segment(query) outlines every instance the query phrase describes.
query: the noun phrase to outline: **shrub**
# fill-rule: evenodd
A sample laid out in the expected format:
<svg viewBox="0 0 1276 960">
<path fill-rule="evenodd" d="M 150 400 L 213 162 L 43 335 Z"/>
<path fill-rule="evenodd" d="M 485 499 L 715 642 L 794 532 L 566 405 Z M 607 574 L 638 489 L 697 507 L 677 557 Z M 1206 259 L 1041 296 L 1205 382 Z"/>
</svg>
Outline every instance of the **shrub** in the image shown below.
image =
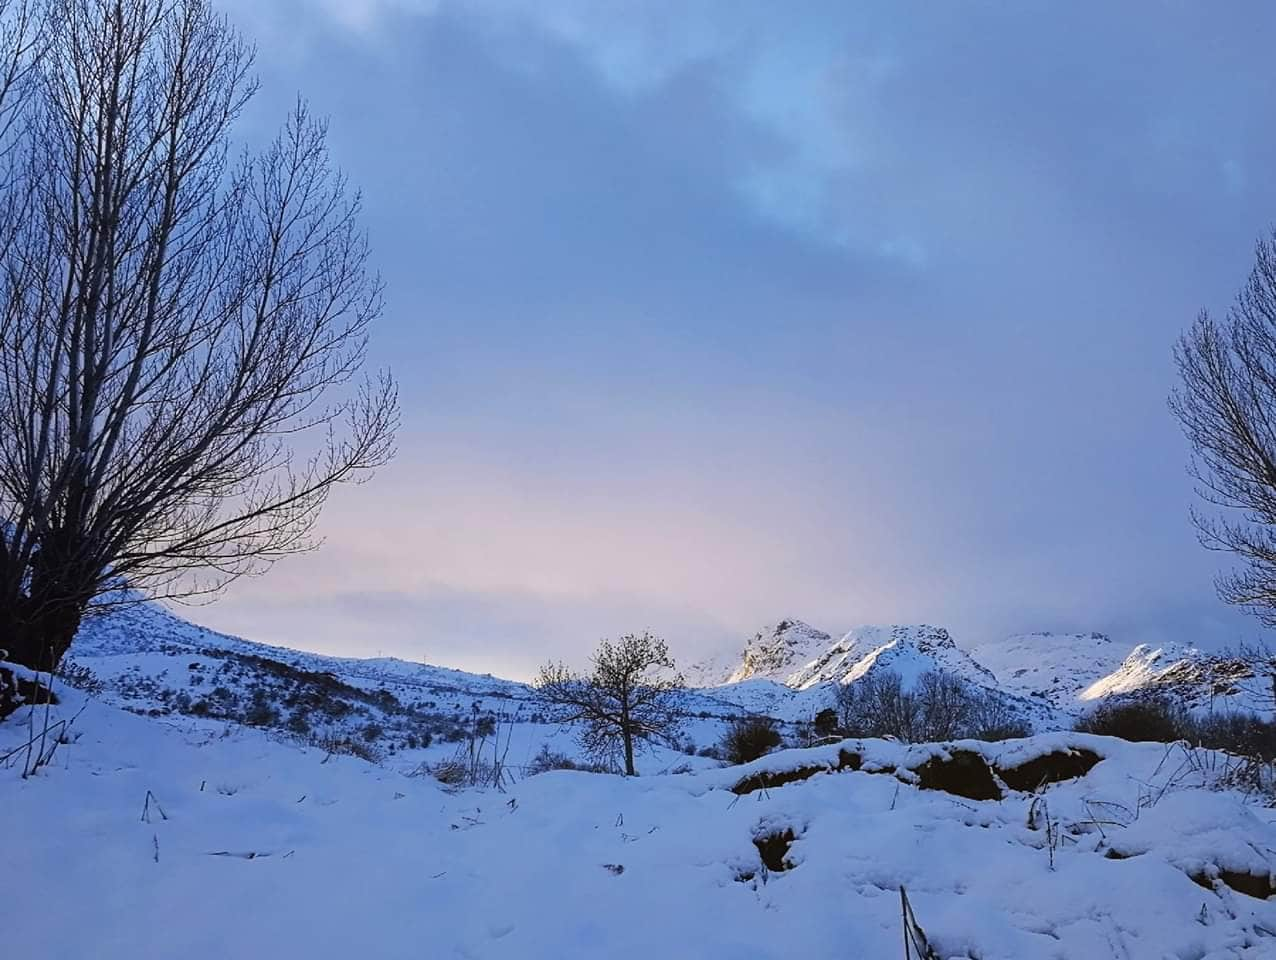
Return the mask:
<svg viewBox="0 0 1276 960">
<path fill-rule="evenodd" d="M 384 728 L 379 724 L 375 722 L 370 722 L 362 728 L 361 734 L 364 740 L 370 743 L 379 739 L 384 734 Z"/>
<path fill-rule="evenodd" d="M 1191 717 L 1182 706 L 1164 698 L 1146 698 L 1148 699 L 1110 701 L 1102 703 L 1077 721 L 1075 729 L 1081 732 L 1117 737 L 1134 742 L 1170 742 L 1191 737 Z"/>
<path fill-rule="evenodd" d="M 429 773 L 440 783 L 446 786 L 460 787 L 467 784 L 470 774 L 469 765 L 462 760 L 454 758 L 439 761 L 428 766 Z"/>
<path fill-rule="evenodd" d="M 262 689 L 256 689 L 244 717 L 246 723 L 257 726 L 270 726 L 276 724 L 279 718 L 278 710 L 269 700 L 266 691 Z"/>
<path fill-rule="evenodd" d="M 1194 721 L 1190 739 L 1201 746 L 1270 762 L 1276 760 L 1276 722 L 1266 721 L 1254 714 L 1236 713 L 1209 714 Z"/>
<path fill-rule="evenodd" d="M 527 765 L 525 769 L 525 776 L 533 776 L 553 770 L 577 770 L 577 764 L 567 756 L 550 750 L 547 744 L 543 744 L 537 754 Z"/>
<path fill-rule="evenodd" d="M 69 658 L 64 658 L 58 669 L 59 676 L 64 683 L 92 695 L 100 694 L 104 688 L 104 684 L 91 669 L 76 662 Z"/>
<path fill-rule="evenodd" d="M 834 708 L 825 708 L 815 715 L 812 726 L 815 737 L 827 737 L 835 735 L 838 728 L 838 714 Z"/>
<path fill-rule="evenodd" d="M 780 745 L 782 738 L 772 719 L 767 717 L 747 717 L 735 721 L 725 734 L 721 743 L 722 757 L 732 764 L 747 763 L 768 753 Z"/>
<path fill-rule="evenodd" d="M 377 762 L 381 757 L 370 744 L 348 737 L 340 738 L 328 737 L 318 739 L 314 744 L 330 754 L 336 754 L 351 755 L 370 762 Z"/>
</svg>

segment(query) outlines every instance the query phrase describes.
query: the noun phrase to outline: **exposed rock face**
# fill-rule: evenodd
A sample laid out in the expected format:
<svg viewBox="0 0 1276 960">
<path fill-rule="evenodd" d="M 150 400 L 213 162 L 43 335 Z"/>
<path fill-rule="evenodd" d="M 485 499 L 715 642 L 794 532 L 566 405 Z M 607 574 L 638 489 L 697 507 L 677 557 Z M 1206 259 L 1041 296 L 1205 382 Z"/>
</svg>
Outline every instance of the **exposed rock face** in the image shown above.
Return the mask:
<svg viewBox="0 0 1276 960">
<path fill-rule="evenodd" d="M 799 690 L 820 683 L 834 682 L 843 683 L 853 682 L 875 671 L 886 670 L 899 674 L 907 687 L 922 673 L 937 670 L 956 675 L 970 682 L 982 685 L 995 685 L 995 676 L 957 646 L 946 629 L 927 625 L 897 625 L 888 627 L 863 627 L 849 632 L 815 658 L 785 678 L 786 684 Z"/>
<path fill-rule="evenodd" d="M 734 683 L 750 679 L 763 678 L 784 681 L 787 675 L 825 652 L 832 640 L 831 636 L 800 621 L 786 619 L 757 633 L 746 645 L 739 666 L 725 679 L 725 683 Z"/>
<path fill-rule="evenodd" d="M 1241 658 L 1207 653 L 1194 648 L 1169 645 L 1157 647 L 1142 643 L 1136 646 L 1115 670 L 1091 684 L 1078 695 L 1081 701 L 1095 701 L 1110 697 L 1129 697 L 1167 695 L 1182 701 L 1189 707 L 1252 711 L 1269 709 L 1276 696 L 1271 677 L 1256 674 L 1252 664 Z"/>
</svg>

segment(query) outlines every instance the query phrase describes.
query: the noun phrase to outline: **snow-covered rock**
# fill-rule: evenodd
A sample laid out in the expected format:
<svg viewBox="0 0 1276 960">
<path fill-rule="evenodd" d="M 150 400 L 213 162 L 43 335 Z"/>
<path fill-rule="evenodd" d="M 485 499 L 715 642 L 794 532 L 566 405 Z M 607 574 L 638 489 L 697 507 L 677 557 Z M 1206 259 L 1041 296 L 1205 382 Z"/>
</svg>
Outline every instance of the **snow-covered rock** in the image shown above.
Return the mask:
<svg viewBox="0 0 1276 960">
<path fill-rule="evenodd" d="M 1270 711 L 1276 703 L 1276 694 L 1269 676 L 1256 675 L 1251 664 L 1240 658 L 1206 653 L 1195 647 L 1136 645 L 1113 672 L 1098 679 L 1080 692 L 1077 698 L 1085 703 L 1117 696 L 1167 695 L 1199 710 L 1262 712 Z"/>
<path fill-rule="evenodd" d="M 887 627 L 867 626 L 852 630 L 814 659 L 788 676 L 785 683 L 800 690 L 821 683 L 851 683 L 874 672 L 889 670 L 900 675 L 906 687 L 910 687 L 922 673 L 933 671 L 943 671 L 956 675 L 969 682 L 988 686 L 996 682 L 993 674 L 955 644 L 947 629 L 926 625 L 906 626 L 899 625 Z"/>
<path fill-rule="evenodd" d="M 785 682 L 791 673 L 821 655 L 832 640 L 831 636 L 798 620 L 785 619 L 760 631 L 746 643 L 738 665 L 720 683 L 734 683 L 757 679 L 767 679 Z"/>
</svg>

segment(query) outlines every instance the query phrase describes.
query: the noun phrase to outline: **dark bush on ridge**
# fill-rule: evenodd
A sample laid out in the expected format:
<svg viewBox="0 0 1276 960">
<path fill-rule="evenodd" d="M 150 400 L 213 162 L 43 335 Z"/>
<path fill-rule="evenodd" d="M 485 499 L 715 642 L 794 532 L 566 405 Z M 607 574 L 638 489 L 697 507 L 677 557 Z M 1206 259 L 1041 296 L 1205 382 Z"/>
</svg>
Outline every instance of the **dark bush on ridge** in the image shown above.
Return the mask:
<svg viewBox="0 0 1276 960">
<path fill-rule="evenodd" d="M 733 764 L 747 763 L 768 753 L 780 745 L 782 738 L 772 719 L 764 717 L 749 717 L 736 720 L 724 735 L 720 748 L 723 759 Z"/>
<path fill-rule="evenodd" d="M 1191 739 L 1199 745 L 1211 749 L 1220 749 L 1232 753 L 1261 759 L 1267 762 L 1276 761 L 1276 722 L 1266 721 L 1254 714 L 1227 713 L 1206 715 L 1194 721 Z"/>
<path fill-rule="evenodd" d="M 1117 737 L 1133 742 L 1169 742 L 1191 738 L 1192 728 L 1191 718 L 1182 706 L 1162 698 L 1104 702 L 1077 721 L 1074 728 L 1080 732 Z"/>
</svg>

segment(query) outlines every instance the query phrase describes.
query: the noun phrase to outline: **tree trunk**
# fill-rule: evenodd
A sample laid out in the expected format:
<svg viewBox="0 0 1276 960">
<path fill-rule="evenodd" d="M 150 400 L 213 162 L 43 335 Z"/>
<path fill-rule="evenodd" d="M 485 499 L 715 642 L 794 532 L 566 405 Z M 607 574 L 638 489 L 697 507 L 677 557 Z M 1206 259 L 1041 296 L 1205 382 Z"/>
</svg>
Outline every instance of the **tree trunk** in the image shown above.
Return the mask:
<svg viewBox="0 0 1276 960">
<path fill-rule="evenodd" d="M 31 618 L 23 616 L 22 611 L 5 611 L 0 622 L 0 650 L 5 650 L 4 659 L 36 671 L 50 673 L 56 670 L 78 631 L 85 605 L 68 601 Z"/>
<path fill-rule="evenodd" d="M 625 754 L 626 772 L 626 776 L 635 776 L 633 740 L 631 731 L 626 727 L 623 731 L 623 735 Z"/>
</svg>

